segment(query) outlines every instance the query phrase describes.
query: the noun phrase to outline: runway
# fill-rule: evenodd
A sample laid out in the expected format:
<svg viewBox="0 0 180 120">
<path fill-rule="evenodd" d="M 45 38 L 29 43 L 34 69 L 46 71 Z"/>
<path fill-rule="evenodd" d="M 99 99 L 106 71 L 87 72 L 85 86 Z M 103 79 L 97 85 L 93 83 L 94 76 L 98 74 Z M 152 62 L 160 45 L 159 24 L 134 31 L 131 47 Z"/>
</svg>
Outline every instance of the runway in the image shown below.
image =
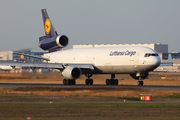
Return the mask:
<svg viewBox="0 0 180 120">
<path fill-rule="evenodd" d="M 154 86 L 146 85 L 142 86 L 132 85 L 117 85 L 119 86 L 114 85 L 110 86 L 112 85 L 86 85 L 80 84 L 74 85 L 70 85 L 54 84 L 49 84 L 33 83 L 0 83 L 0 88 L 11 88 L 26 87 L 51 87 L 66 88 L 136 88 L 143 89 L 158 90 L 173 90 L 180 91 L 180 86 L 158 86 L 160 85 Z"/>
</svg>

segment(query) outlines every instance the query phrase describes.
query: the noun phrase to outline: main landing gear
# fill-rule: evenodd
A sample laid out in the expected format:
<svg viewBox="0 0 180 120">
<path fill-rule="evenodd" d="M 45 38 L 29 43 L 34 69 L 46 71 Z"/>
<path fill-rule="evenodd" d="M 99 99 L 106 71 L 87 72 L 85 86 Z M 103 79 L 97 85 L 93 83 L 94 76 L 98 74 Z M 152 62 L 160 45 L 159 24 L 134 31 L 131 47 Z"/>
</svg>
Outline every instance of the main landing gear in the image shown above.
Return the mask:
<svg viewBox="0 0 180 120">
<path fill-rule="evenodd" d="M 85 74 L 86 78 L 87 77 L 89 78 L 85 80 L 85 84 L 88 85 L 93 85 L 93 79 L 90 79 L 91 76 L 92 78 L 92 74 Z"/>
<path fill-rule="evenodd" d="M 111 79 L 106 79 L 106 85 L 118 85 L 118 79 L 113 79 L 115 78 L 115 74 L 111 74 Z"/>
<path fill-rule="evenodd" d="M 67 79 L 69 80 L 64 79 L 63 81 L 63 85 L 75 85 L 76 83 L 75 79 Z"/>
</svg>

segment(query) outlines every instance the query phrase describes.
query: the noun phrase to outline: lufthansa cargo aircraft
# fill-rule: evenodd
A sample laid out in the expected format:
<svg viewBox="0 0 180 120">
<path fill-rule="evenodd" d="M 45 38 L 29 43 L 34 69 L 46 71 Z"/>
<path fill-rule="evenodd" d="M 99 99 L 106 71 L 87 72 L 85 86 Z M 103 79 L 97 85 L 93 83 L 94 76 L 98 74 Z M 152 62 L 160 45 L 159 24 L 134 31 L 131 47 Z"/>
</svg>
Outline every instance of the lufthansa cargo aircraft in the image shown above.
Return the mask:
<svg viewBox="0 0 180 120">
<path fill-rule="evenodd" d="M 93 79 L 91 79 L 93 74 L 110 74 L 111 76 L 105 81 L 106 85 L 118 85 L 118 81 L 115 76 L 115 74 L 130 74 L 130 76 L 136 80 L 138 80 L 137 84 L 140 86 L 144 85 L 142 80 L 148 78 L 148 71 L 152 71 L 156 68 L 161 64 L 161 60 L 157 52 L 151 48 L 139 46 L 129 46 L 109 47 L 87 48 L 77 48 L 66 50 L 61 50 L 68 45 L 68 40 L 69 40 L 67 36 L 58 34 L 49 17 L 46 9 L 41 9 L 44 26 L 45 34 L 46 35 L 39 38 L 39 47 L 44 50 L 48 50 L 50 52 L 41 57 L 35 56 L 26 55 L 28 56 L 37 58 L 42 59 L 47 62 L 41 64 L 33 63 L 6 63 L 0 62 L 0 65 L 19 66 L 24 66 L 34 68 L 48 68 L 59 69 L 64 77 L 63 84 L 66 85 L 75 85 L 76 79 L 80 78 L 83 73 L 87 78 L 85 81 L 85 85 L 93 85 Z M 15 54 L 21 54 L 20 52 Z M 25 55 L 27 54 L 22 54 Z M 168 63 L 171 64 L 173 63 Z"/>
</svg>

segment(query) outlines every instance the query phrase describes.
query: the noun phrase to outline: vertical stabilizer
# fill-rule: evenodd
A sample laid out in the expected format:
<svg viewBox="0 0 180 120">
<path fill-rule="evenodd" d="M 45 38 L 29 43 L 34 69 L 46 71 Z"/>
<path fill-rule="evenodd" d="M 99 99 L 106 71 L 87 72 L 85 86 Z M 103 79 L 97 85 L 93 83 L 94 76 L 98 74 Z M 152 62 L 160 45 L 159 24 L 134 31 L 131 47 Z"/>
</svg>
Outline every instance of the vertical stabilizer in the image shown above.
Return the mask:
<svg viewBox="0 0 180 120">
<path fill-rule="evenodd" d="M 58 35 L 52 22 L 49 17 L 46 9 L 41 9 L 43 21 L 44 28 L 45 32 L 45 36 L 43 36 L 39 37 L 39 47 L 44 50 L 48 50 L 49 52 L 53 52 L 58 51 L 67 46 L 68 44 L 68 40 L 69 40 L 67 36 L 63 35 L 58 34 L 60 35 Z"/>
<path fill-rule="evenodd" d="M 41 10 L 42 14 L 43 22 L 45 33 L 47 37 L 52 37 L 57 36 L 57 33 L 53 25 L 51 20 L 50 19 L 46 9 L 43 9 Z"/>
</svg>

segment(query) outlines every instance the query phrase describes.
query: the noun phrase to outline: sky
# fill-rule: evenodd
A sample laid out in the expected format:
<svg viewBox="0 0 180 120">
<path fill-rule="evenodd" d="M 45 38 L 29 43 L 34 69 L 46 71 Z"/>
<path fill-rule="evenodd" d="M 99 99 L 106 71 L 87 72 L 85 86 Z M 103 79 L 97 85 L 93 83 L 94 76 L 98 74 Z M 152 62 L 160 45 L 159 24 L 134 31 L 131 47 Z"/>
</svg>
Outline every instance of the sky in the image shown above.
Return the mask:
<svg viewBox="0 0 180 120">
<path fill-rule="evenodd" d="M 30 48 L 33 51 L 44 51 L 38 47 L 39 41 L 39 37 L 45 35 L 44 28 L 42 20 L 41 9 L 47 9 L 49 16 L 55 27 L 58 33 L 65 35 L 69 38 L 69 42 L 68 47 L 64 48 L 67 49 L 72 48 L 73 45 L 84 44 L 148 44 L 155 43 L 168 44 L 169 52 L 180 52 L 180 6 L 180 0 L 0 0 L 0 51 L 4 51 Z"/>
</svg>

